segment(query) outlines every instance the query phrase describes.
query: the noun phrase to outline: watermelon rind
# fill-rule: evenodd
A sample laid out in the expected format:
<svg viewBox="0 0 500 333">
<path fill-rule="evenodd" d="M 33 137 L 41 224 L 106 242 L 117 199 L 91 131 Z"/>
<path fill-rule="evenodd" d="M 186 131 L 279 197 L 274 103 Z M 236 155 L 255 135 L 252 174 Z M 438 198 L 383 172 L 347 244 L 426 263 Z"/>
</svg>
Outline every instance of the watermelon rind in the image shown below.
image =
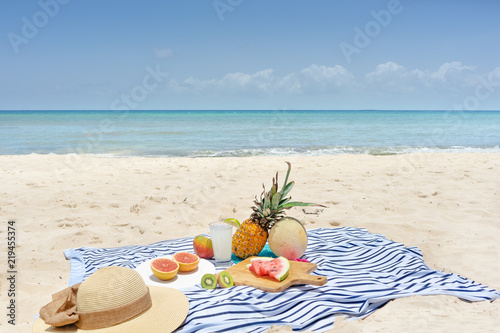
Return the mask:
<svg viewBox="0 0 500 333">
<path fill-rule="evenodd" d="M 290 268 L 290 263 L 288 259 L 284 257 L 279 257 L 275 259 L 273 259 L 269 264 L 272 266 L 269 270 L 268 275 L 273 278 L 280 282 L 284 280 L 288 277 Z"/>
<path fill-rule="evenodd" d="M 290 263 L 288 259 L 284 257 L 273 258 L 267 257 L 255 257 L 250 259 L 251 263 L 246 265 L 246 268 L 260 276 L 268 276 L 280 282 L 286 279 L 289 274 L 290 267 Z"/>
<path fill-rule="evenodd" d="M 274 259 L 270 257 L 254 257 L 250 259 L 250 262 L 252 262 L 260 260 L 265 261 L 270 261 Z"/>
</svg>

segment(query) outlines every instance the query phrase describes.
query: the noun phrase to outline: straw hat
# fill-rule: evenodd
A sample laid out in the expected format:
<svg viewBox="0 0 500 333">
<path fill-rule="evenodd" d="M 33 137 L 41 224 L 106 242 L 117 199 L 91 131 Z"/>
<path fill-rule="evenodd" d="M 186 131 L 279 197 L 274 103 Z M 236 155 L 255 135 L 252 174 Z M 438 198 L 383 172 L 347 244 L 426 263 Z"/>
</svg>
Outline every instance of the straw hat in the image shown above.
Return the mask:
<svg viewBox="0 0 500 333">
<path fill-rule="evenodd" d="M 104 332 L 108 333 L 139 332 L 171 332 L 180 326 L 186 318 L 189 308 L 189 303 L 185 295 L 178 290 L 164 287 L 146 286 L 140 275 L 135 271 L 129 268 L 113 266 L 99 269 L 78 286 L 76 297 L 76 315 L 73 311 L 70 317 L 75 316 L 74 324 L 58 327 L 48 325 L 42 318 L 37 318 L 33 327 L 33 332 Z M 65 291 L 53 295 L 54 303 L 57 296 Z M 64 295 L 68 300 L 70 295 Z M 68 287 L 66 293 L 71 292 Z"/>
</svg>

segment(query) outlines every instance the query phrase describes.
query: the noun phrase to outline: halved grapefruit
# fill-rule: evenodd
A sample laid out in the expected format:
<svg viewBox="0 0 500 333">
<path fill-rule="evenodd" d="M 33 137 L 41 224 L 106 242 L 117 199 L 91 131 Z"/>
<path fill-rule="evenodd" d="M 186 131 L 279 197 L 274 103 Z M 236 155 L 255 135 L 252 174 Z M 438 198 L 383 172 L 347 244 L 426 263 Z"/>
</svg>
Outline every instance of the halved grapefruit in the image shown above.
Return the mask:
<svg viewBox="0 0 500 333">
<path fill-rule="evenodd" d="M 200 260 L 200 257 L 194 254 L 186 252 L 179 252 L 177 253 L 171 258 L 179 264 L 179 270 L 183 272 L 191 271 L 197 268 Z"/>
<path fill-rule="evenodd" d="M 180 266 L 176 261 L 170 259 L 164 258 L 157 258 L 152 261 L 150 266 L 153 273 L 156 277 L 162 280 L 170 280 L 176 276 Z"/>
</svg>

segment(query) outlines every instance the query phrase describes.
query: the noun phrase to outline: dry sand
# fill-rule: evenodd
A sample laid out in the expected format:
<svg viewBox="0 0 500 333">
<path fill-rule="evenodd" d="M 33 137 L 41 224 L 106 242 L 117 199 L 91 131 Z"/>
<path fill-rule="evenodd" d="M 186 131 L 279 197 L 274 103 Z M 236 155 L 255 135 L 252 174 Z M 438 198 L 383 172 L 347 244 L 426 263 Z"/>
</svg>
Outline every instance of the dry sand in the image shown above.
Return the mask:
<svg viewBox="0 0 500 333">
<path fill-rule="evenodd" d="M 40 307 L 49 301 L 51 294 L 67 286 L 70 270 L 69 261 L 65 260 L 63 251 L 72 247 L 112 247 L 153 242 L 208 232 L 207 223 L 225 217 L 247 218 L 255 195 L 261 192 L 263 182 L 268 184 L 277 169 L 284 176 L 286 169 L 285 161 L 293 162 L 291 178 L 297 182 L 292 197 L 300 201 L 311 201 L 324 204 L 329 207 L 322 210 L 312 207 L 291 209 L 288 214 L 303 220 L 307 228 L 346 226 L 362 227 L 408 246 L 418 246 L 423 252 L 426 262 L 431 268 L 458 274 L 500 290 L 500 154 L 440 154 L 434 153 L 391 156 L 347 155 L 311 157 L 181 158 L 100 158 L 76 155 L 0 156 L 0 197 L 1 281 L 1 332 L 13 332 L 12 326 L 6 324 L 7 286 L 6 277 L 7 258 L 5 243 L 8 219 L 16 220 L 17 235 L 16 259 L 18 264 L 17 299 L 17 332 L 30 332 L 33 319 Z M 498 332 L 500 325 L 500 301 L 467 303 L 451 296 L 428 296 L 397 299 L 363 320 L 337 320 L 334 332 Z M 289 331 L 281 326 L 270 331 Z"/>
</svg>

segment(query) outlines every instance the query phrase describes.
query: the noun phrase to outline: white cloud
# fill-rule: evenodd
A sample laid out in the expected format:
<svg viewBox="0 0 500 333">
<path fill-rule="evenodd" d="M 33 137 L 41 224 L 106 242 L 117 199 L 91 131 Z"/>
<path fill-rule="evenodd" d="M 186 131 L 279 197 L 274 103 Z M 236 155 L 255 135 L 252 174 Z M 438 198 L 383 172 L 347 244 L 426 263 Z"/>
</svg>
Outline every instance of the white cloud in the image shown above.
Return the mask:
<svg viewBox="0 0 500 333">
<path fill-rule="evenodd" d="M 317 82 L 332 81 L 337 81 L 335 80 L 340 77 L 351 76 L 344 67 L 337 65 L 333 67 L 319 66 L 314 64 L 300 71 L 300 74 L 304 76 L 312 79 Z"/>
<path fill-rule="evenodd" d="M 388 63 L 378 65 L 373 72 L 366 74 L 365 79 L 367 84 L 378 86 L 393 87 L 399 85 L 403 81 L 407 81 L 410 77 L 414 75 L 419 78 L 423 75 L 418 72 L 414 73 L 410 72 L 402 66 L 393 62 L 386 62 Z"/>
<path fill-rule="evenodd" d="M 297 73 L 293 73 L 282 76 L 276 75 L 274 69 L 267 69 L 250 74 L 238 72 L 234 73 L 229 73 L 220 79 L 202 80 L 190 77 L 180 82 L 171 79 L 168 89 L 178 92 L 194 91 L 199 93 L 204 91 L 215 93 L 244 93 L 270 95 L 279 94 L 289 95 L 287 94 L 317 93 L 334 92 L 354 84 L 354 76 L 341 66 L 329 67 L 325 66 L 311 65 L 310 67 L 303 69 Z"/>
<path fill-rule="evenodd" d="M 500 79 L 500 67 L 496 67 L 491 73 L 492 77 L 495 78 Z"/>
<path fill-rule="evenodd" d="M 153 51 L 155 57 L 160 59 L 169 57 L 170 56 L 173 54 L 173 50 L 170 48 L 156 49 L 156 47 Z"/>
<path fill-rule="evenodd" d="M 349 88 L 355 84 L 354 76 L 343 67 L 338 65 L 331 67 L 313 65 L 302 70 L 301 70 L 297 76 L 302 86 L 302 90 L 305 92 L 332 93 L 341 91 Z"/>
<path fill-rule="evenodd" d="M 434 71 L 426 69 L 425 70 L 417 69 L 410 70 L 394 62 L 388 62 L 377 66 L 373 72 L 366 74 L 365 78 L 368 89 L 377 90 L 388 92 L 416 92 L 425 93 L 462 92 L 472 88 L 478 83 L 478 78 L 480 74 L 476 72 L 475 67 L 462 65 L 461 62 L 453 62 L 445 63 Z"/>
<path fill-rule="evenodd" d="M 276 83 L 275 87 L 276 91 L 285 94 L 298 94 L 302 93 L 302 83 L 295 73 L 291 73 L 283 77 L 279 80 Z"/>
<path fill-rule="evenodd" d="M 440 66 L 438 70 L 430 75 L 435 78 L 437 78 L 445 82 L 449 80 L 456 79 L 460 79 L 462 75 L 472 72 L 475 68 L 471 66 L 462 66 L 461 62 L 453 61 L 455 62 L 446 63 Z"/>
<path fill-rule="evenodd" d="M 256 97 L 265 100 L 283 100 L 309 97 L 313 99 L 321 95 L 329 99 L 335 96 L 343 100 L 351 99 L 356 100 L 361 96 L 368 104 L 371 97 L 396 98 L 419 102 L 433 96 L 443 101 L 450 100 L 452 104 L 457 99 L 471 94 L 480 81 L 480 77 L 486 78 L 492 76 L 491 81 L 500 83 L 500 66 L 487 73 L 478 73 L 475 67 L 456 62 L 445 63 L 433 70 L 425 69 L 409 69 L 399 64 L 390 61 L 379 65 L 372 71 L 357 79 L 354 75 L 345 68 L 338 65 L 331 67 L 315 64 L 292 73 L 279 75 L 272 69 L 267 69 L 251 73 L 235 72 L 225 74 L 222 78 L 202 79 L 192 77 L 182 80 L 171 79 L 166 90 L 170 93 L 215 97 L 231 96 L 235 98 Z"/>
<path fill-rule="evenodd" d="M 384 64 L 379 64 L 376 68 L 374 72 L 368 73 L 367 76 L 383 75 L 386 73 L 399 73 L 407 71 L 404 67 L 396 63 L 392 62 L 388 62 Z"/>
<path fill-rule="evenodd" d="M 237 73 L 230 73 L 225 75 L 221 80 L 217 82 L 218 88 L 224 89 L 228 89 L 230 91 L 248 91 L 248 90 L 256 92 L 270 92 L 272 89 L 273 83 L 275 79 L 274 75 L 274 71 L 271 69 L 267 69 L 262 71 L 259 71 L 253 74 Z"/>
<path fill-rule="evenodd" d="M 355 84 L 354 76 L 343 67 L 338 65 L 332 67 L 328 67 L 323 65 L 319 66 L 315 64 L 301 70 L 297 73 L 291 73 L 277 80 L 275 87 L 276 91 L 287 94 L 311 94 L 334 93 L 348 89 Z"/>
<path fill-rule="evenodd" d="M 191 77 L 179 82 L 173 78 L 168 85 L 168 90 L 179 93 L 184 92 L 191 92 L 199 95 L 204 93 L 217 94 L 225 94 L 229 93 L 236 94 L 240 93 L 243 94 L 257 94 L 255 93 L 267 94 L 271 92 L 275 79 L 271 68 L 251 74 L 243 73 L 229 73 L 220 79 L 215 79 L 203 80 Z"/>
</svg>

